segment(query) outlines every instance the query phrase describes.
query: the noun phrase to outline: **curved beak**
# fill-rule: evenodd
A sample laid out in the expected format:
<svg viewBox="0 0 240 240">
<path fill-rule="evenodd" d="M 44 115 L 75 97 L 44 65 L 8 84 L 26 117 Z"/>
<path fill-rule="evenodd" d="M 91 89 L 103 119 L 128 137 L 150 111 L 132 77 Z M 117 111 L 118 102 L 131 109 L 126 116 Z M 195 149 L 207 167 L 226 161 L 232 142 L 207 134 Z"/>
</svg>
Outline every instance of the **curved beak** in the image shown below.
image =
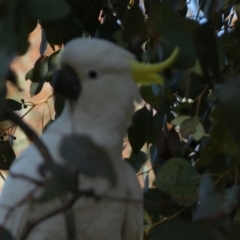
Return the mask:
<svg viewBox="0 0 240 240">
<path fill-rule="evenodd" d="M 153 64 L 146 64 L 135 61 L 131 61 L 130 64 L 131 73 L 133 78 L 136 82 L 137 83 L 143 84 L 147 84 L 156 83 L 161 84 L 163 83 L 163 79 L 158 73 L 168 68 L 174 63 L 178 56 L 180 50 L 177 46 L 172 53 L 169 58 L 162 62 Z"/>
</svg>

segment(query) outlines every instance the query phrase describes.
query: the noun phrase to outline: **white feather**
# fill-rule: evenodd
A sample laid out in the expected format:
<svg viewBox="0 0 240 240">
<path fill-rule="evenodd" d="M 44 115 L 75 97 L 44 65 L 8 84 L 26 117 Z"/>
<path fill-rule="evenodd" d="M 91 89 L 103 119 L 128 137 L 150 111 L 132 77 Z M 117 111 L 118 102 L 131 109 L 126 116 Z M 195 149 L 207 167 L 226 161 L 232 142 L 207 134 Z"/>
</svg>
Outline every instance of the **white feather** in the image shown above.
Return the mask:
<svg viewBox="0 0 240 240">
<path fill-rule="evenodd" d="M 96 178 L 91 178 L 81 175 L 79 179 L 82 189 L 93 188 L 97 193 L 120 198 L 142 199 L 142 194 L 134 172 L 121 158 L 122 140 L 126 132 L 126 128 L 134 108 L 133 102 L 140 99 L 137 87 L 130 74 L 128 62 L 134 58 L 131 54 L 113 44 L 102 40 L 88 39 L 76 39 L 67 44 L 61 56 L 60 65 L 68 64 L 74 69 L 82 83 L 82 91 L 79 98 L 75 104 L 74 109 L 70 108 L 70 103 L 66 103 L 63 113 L 46 131 L 41 138 L 48 148 L 55 161 L 61 163 L 63 160 L 59 153 L 59 143 L 67 135 L 71 133 L 87 134 L 92 140 L 103 147 L 108 152 L 115 170 L 117 179 L 117 186 L 112 189 L 106 179 L 100 177 Z M 143 219 L 142 205 L 104 199 L 97 201 L 91 198 L 83 197 L 77 201 L 73 208 L 76 223 L 78 239 L 103 240 L 137 240 L 141 238 Z M 43 204 L 33 204 L 30 198 L 19 204 L 28 195 L 36 189 L 36 184 L 27 181 L 15 178 L 9 175 L 4 186 L 0 199 L 0 224 L 4 226 L 12 233 L 16 240 L 20 238 L 24 228 L 29 221 L 35 220 L 52 210 L 61 206 L 58 200 L 51 201 Z M 39 166 L 43 161 L 42 157 L 34 145 L 32 145 L 17 158 L 12 165 L 10 171 L 15 174 L 23 174 L 39 181 L 43 180 L 38 171 Z M 32 240 L 51 240 L 55 239 L 62 240 L 67 238 L 63 214 L 59 214 L 43 222 L 35 227 L 27 239 Z M 99 73 L 99 79 L 93 81 L 88 78 L 88 71 L 94 69 Z M 32 194 L 36 197 L 39 193 L 39 188 Z"/>
</svg>

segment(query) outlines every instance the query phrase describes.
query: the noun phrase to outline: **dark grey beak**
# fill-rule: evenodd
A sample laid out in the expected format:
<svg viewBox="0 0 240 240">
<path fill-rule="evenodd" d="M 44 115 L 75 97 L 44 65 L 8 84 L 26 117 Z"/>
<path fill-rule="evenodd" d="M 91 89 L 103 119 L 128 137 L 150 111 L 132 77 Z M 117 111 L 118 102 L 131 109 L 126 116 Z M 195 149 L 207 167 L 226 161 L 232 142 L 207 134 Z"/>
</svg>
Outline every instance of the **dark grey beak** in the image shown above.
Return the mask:
<svg viewBox="0 0 240 240">
<path fill-rule="evenodd" d="M 58 93 L 65 97 L 67 99 L 71 101 L 76 101 L 78 98 L 81 92 L 81 82 L 74 70 L 69 66 L 67 65 L 65 65 L 60 68 L 60 69 L 56 71 L 51 82 L 50 83 L 54 89 L 54 93 Z"/>
</svg>

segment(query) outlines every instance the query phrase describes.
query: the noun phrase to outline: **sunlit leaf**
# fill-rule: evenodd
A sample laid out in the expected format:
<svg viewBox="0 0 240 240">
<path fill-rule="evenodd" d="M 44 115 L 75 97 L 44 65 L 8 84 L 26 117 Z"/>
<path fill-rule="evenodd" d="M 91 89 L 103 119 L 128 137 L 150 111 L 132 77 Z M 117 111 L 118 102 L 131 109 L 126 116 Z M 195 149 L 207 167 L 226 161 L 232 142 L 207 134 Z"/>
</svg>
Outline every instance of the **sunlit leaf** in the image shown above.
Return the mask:
<svg viewBox="0 0 240 240">
<path fill-rule="evenodd" d="M 183 122 L 188 119 L 190 119 L 190 116 L 179 116 L 181 117 L 177 117 L 171 121 L 171 124 L 175 125 L 179 125 Z"/>
<path fill-rule="evenodd" d="M 201 123 L 200 123 L 196 126 L 196 130 L 195 133 L 192 134 L 194 139 L 197 141 L 198 141 L 204 136 L 205 132 L 203 127 Z"/>
<path fill-rule="evenodd" d="M 199 117 L 195 116 L 196 117 L 192 117 L 183 121 L 180 125 L 180 133 L 182 137 L 186 139 L 191 135 L 195 133 L 196 133 L 196 128 L 199 124 L 199 119 L 200 121 Z M 197 138 L 200 136 L 196 135 Z"/>
<path fill-rule="evenodd" d="M 60 49 L 56 51 L 51 54 L 48 59 L 48 71 L 55 71 L 57 69 L 59 62 L 59 58 L 61 49 L 60 51 Z"/>
</svg>

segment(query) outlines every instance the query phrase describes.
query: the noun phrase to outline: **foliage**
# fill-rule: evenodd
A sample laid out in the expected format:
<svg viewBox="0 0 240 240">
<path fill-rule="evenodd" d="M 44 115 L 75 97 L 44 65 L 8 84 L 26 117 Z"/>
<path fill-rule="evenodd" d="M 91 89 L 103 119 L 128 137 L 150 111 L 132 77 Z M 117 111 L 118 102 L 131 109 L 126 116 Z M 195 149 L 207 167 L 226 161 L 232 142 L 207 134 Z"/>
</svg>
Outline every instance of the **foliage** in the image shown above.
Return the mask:
<svg viewBox="0 0 240 240">
<path fill-rule="evenodd" d="M 25 54 L 29 46 L 28 35 L 36 26 L 38 20 L 42 28 L 41 56 L 36 62 L 33 68 L 26 75 L 26 79 L 31 81 L 30 96 L 36 95 L 41 92 L 44 82 L 51 83 L 54 76 L 62 46 L 75 37 L 84 37 L 101 38 L 113 42 L 134 53 L 138 60 L 147 63 L 160 62 L 168 57 L 176 45 L 180 47 L 180 55 L 172 68 L 161 73 L 164 78 L 163 86 L 154 84 L 147 86 L 140 86 L 140 93 L 146 102 L 145 106 L 134 113 L 131 125 L 128 130 L 128 139 L 133 150 L 132 154 L 126 161 L 134 167 L 135 171 L 139 172 L 146 161 L 146 156 L 141 150 L 146 143 L 155 177 L 154 186 L 144 193 L 145 203 L 145 222 L 144 239 L 151 239 L 233 239 L 239 239 L 239 216 L 240 127 L 240 96 L 238 92 L 240 87 L 240 59 L 239 55 L 240 37 L 240 21 L 232 21 L 235 15 L 239 17 L 240 1 L 218 1 L 214 0 L 188 1 L 182 0 L 142 1 L 145 5 L 145 13 L 138 7 L 139 1 L 119 0 L 26 0 L 22 1 L 12 0 L 1 0 L 0 5 L 0 90 L 1 106 L 6 105 L 14 111 L 25 109 L 29 113 L 36 105 L 28 102 L 6 99 L 6 79 L 17 85 L 7 73 L 11 61 L 16 56 Z M 91 141 L 77 137 L 64 139 L 66 145 L 61 146 L 61 153 L 64 158 L 72 160 L 72 167 L 90 176 L 102 176 L 114 185 L 115 178 L 107 156 L 96 146 L 92 146 Z M 44 201 L 55 197 L 72 189 L 75 179 L 70 177 L 73 170 L 56 165 L 51 165 L 52 177 L 46 184 L 45 191 L 40 200 Z M 11 147 L 16 125 L 11 123 L 9 128 L 0 128 L 0 169 L 9 169 L 15 155 Z M 49 120 L 49 124 L 59 116 L 63 108 L 64 100 L 62 96 L 56 95 L 54 107 L 56 112 L 55 118 Z M 74 144 L 83 145 L 81 161 L 76 160 L 69 148 L 79 151 Z M 190 2 L 195 2 L 197 11 L 195 15 L 189 15 Z M 44 55 L 44 45 L 50 44 L 54 52 L 49 55 Z M 96 163 L 94 159 L 98 154 L 103 158 L 102 164 L 95 169 Z M 7 236 L 0 239 L 13 239 L 5 229 L 0 230 Z M 9 120 L 0 110 L 0 122 Z M 92 162 L 87 163 L 85 159 L 92 150 Z M 56 187 L 61 185 L 60 189 L 53 191 Z M 208 21 L 204 24 L 203 17 Z M 180 214 L 182 218 L 176 219 Z"/>
</svg>

